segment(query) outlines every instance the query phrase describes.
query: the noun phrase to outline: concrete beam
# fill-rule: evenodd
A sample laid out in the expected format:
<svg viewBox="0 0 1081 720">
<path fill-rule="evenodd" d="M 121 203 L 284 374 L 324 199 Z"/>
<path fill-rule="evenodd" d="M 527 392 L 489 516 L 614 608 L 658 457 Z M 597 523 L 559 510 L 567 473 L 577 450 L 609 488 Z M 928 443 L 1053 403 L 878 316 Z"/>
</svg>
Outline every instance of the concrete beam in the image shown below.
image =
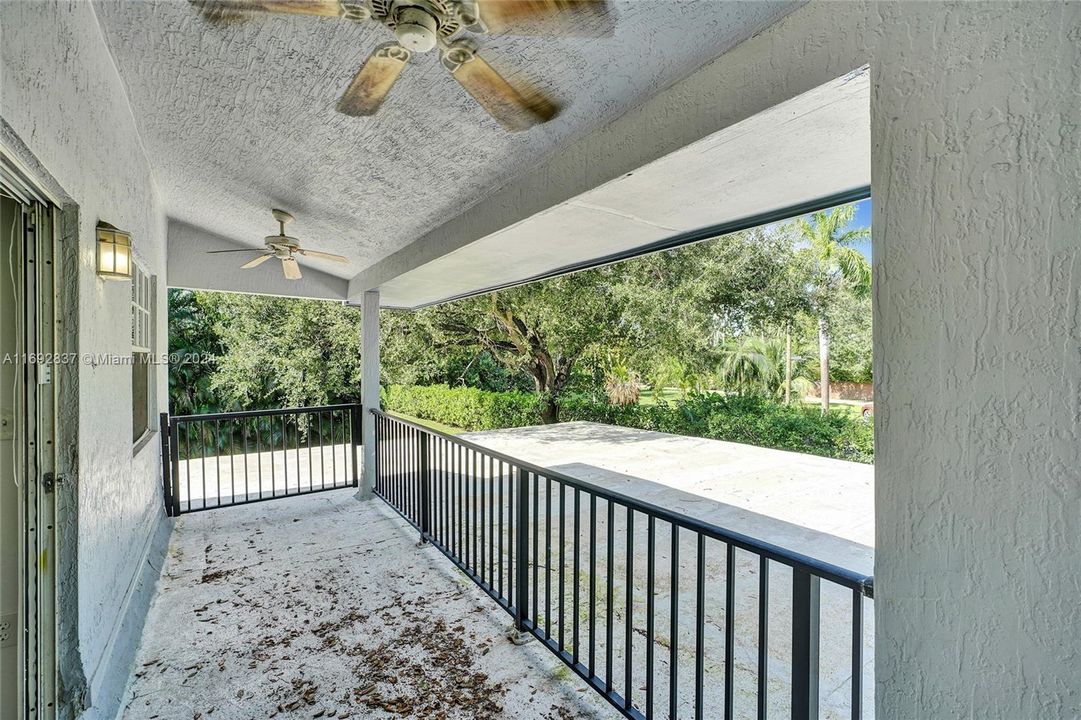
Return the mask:
<svg viewBox="0 0 1081 720">
<path fill-rule="evenodd" d="M 299 280 L 288 280 L 282 274 L 279 262 L 271 260 L 256 269 L 240 270 L 240 265 L 255 256 L 238 253 L 221 255 L 206 254 L 208 250 L 253 249 L 201 228 L 171 220 L 168 225 L 167 248 L 167 283 L 169 287 L 315 299 L 345 300 L 348 285 L 347 281 L 301 264 L 303 277 Z"/>
<path fill-rule="evenodd" d="M 587 135 L 469 209 L 355 276 L 348 285 L 350 298 L 457 249 L 594 188 L 727 127 L 733 125 L 869 63 L 865 42 L 868 10 L 864 4 L 817 2 L 807 4 L 600 130 Z"/>
</svg>

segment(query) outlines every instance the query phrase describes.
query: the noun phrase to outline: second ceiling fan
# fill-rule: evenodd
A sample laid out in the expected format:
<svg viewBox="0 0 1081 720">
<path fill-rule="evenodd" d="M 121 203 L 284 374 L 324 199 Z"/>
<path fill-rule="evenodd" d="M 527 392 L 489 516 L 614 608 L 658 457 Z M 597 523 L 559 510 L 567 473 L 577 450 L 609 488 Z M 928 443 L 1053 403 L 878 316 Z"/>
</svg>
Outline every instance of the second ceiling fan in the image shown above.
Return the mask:
<svg viewBox="0 0 1081 720">
<path fill-rule="evenodd" d="M 370 116 L 376 112 L 415 53 L 426 53 L 438 48 L 442 65 L 492 117 L 510 132 L 522 131 L 555 117 L 559 106 L 540 90 L 520 82 L 515 87 L 477 54 L 477 45 L 461 35 L 465 32 L 484 34 L 539 35 L 598 37 L 612 35 L 615 17 L 605 0 L 191 0 L 210 20 L 227 20 L 258 12 L 305 14 L 361 22 L 376 21 L 393 31 L 397 41 L 381 44 L 373 50 L 337 103 L 338 112 L 353 116 Z"/>
</svg>

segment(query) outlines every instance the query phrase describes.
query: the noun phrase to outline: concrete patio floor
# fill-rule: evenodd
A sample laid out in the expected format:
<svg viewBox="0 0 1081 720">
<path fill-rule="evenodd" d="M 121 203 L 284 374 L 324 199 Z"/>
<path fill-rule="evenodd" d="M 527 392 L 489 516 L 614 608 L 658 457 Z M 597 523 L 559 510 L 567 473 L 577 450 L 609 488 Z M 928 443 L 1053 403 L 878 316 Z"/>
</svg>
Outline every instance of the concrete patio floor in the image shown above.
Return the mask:
<svg viewBox="0 0 1081 720">
<path fill-rule="evenodd" d="M 434 548 L 415 548 L 416 533 L 383 502 L 359 503 L 348 489 L 181 516 L 176 522 L 170 553 L 144 633 L 126 717 L 130 720 L 298 717 L 536 718 L 621 717 L 536 642 L 514 647 L 505 637 L 511 619 Z M 873 568 L 873 470 L 871 466 L 737 444 L 587 423 L 470 433 L 465 439 L 598 485 L 866 574 Z M 850 592 L 824 582 L 822 597 L 822 718 L 848 717 Z M 757 559 L 743 552 L 737 555 L 736 717 L 754 717 L 757 646 Z M 790 673 L 790 570 L 774 563 L 770 573 L 769 716 L 788 716 Z M 707 716 L 722 704 L 724 630 L 719 603 L 726 581 L 722 547 L 711 545 L 707 554 L 706 691 Z M 692 536 L 683 534 L 680 553 L 680 717 L 691 710 L 695 548 Z M 668 598 L 672 595 L 664 527 L 658 528 L 656 697 L 667 697 Z M 615 624 L 621 628 L 625 619 L 625 520 L 616 514 Z M 873 602 L 865 603 L 864 718 L 873 717 Z M 635 591 L 634 658 L 645 653 L 645 592 Z M 644 587 L 644 521 L 634 530 L 635 588 Z M 247 468 L 275 464 L 281 479 L 286 462 L 307 463 L 279 455 L 249 456 Z M 601 506 L 597 572 L 607 573 L 604 512 Z M 571 505 L 560 517 L 556 501 L 541 490 L 541 503 L 564 525 L 571 524 Z M 635 672 L 635 705 L 640 707 L 646 686 L 639 667 Z M 616 632 L 613 666 L 622 667 L 625 645 Z M 568 535 L 562 572 L 567 575 L 575 549 Z M 555 588 L 560 564 L 539 568 Z M 589 521 L 584 505 L 580 519 L 583 534 Z M 662 700 L 657 700 L 658 717 L 667 717 Z M 573 601 L 568 580 L 565 608 Z M 232 488 L 230 470 L 221 473 Z"/>
<path fill-rule="evenodd" d="M 381 501 L 359 503 L 352 488 L 181 516 L 176 523 L 158 594 L 149 613 L 129 690 L 126 720 L 222 720 L 281 717 L 330 718 L 615 718 L 619 715 L 536 643 L 516 647 L 506 637 L 511 619 L 433 548 L 416 548 L 416 533 Z"/>
</svg>

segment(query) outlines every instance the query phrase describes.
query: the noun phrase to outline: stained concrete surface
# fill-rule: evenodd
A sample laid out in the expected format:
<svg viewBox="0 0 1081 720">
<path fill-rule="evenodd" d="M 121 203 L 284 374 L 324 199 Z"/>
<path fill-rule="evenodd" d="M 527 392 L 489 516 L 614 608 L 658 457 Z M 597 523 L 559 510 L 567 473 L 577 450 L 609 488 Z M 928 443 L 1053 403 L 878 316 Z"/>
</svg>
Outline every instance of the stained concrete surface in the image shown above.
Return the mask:
<svg viewBox="0 0 1081 720">
<path fill-rule="evenodd" d="M 147 626 L 127 718 L 250 717 L 310 715 L 445 717 L 559 717 L 563 707 L 574 717 L 611 716 L 606 705 L 536 643 L 514 648 L 502 637 L 510 619 L 433 548 L 417 551 L 414 532 L 380 501 L 359 504 L 350 489 L 180 517 L 161 591 Z M 873 486 L 871 466 L 743 445 L 586 423 L 467 434 L 466 439 L 604 487 L 857 571 L 869 572 L 873 561 L 871 513 Z M 542 549 L 528 570 L 537 574 L 537 619 L 550 633 L 585 660 L 593 643 L 598 676 L 607 675 L 607 648 L 611 645 L 613 688 L 624 694 L 628 592 L 631 587 L 632 701 L 641 710 L 652 686 L 656 717 L 667 717 L 671 647 L 676 639 L 679 676 L 674 692 L 680 717 L 693 711 L 697 541 L 688 531 L 681 532 L 676 582 L 671 573 L 671 528 L 661 521 L 656 525 L 653 682 L 647 682 L 644 661 L 648 644 L 647 522 L 639 515 L 628 547 L 624 509 L 613 513 L 613 542 L 609 548 L 607 506 L 599 500 L 595 532 L 588 496 L 580 496 L 576 527 L 573 489 L 565 490 L 561 512 L 558 486 L 538 485 L 538 521 L 528 531 Z M 450 545 L 460 529 L 505 542 L 489 554 L 467 542 L 455 548 L 480 574 L 510 594 L 510 478 L 506 467 L 483 463 L 471 465 L 475 484 L 454 473 L 454 461 L 432 444 L 433 498 L 445 502 L 448 491 L 470 507 L 497 507 L 501 485 L 503 516 L 435 513 L 432 525 L 438 539 Z M 851 688 L 851 592 L 822 582 L 821 718 L 847 718 Z M 759 558 L 740 550 L 735 556 L 734 661 L 735 717 L 755 717 L 757 701 Z M 707 541 L 704 562 L 704 704 L 707 718 L 724 706 L 725 587 L 729 576 L 723 543 Z M 767 692 L 771 716 L 786 716 L 790 708 L 791 570 L 774 562 L 769 571 Z M 870 717 L 873 682 L 873 605 L 864 603 L 864 717 Z M 406 444 L 385 438 L 380 462 L 402 456 Z M 611 608 L 612 642 L 607 641 L 609 572 L 613 580 Z M 448 700 L 441 710 L 422 701 L 434 692 Z M 596 621 L 591 641 L 589 618 L 591 577 Z M 455 690 L 463 677 L 474 677 L 468 697 Z M 274 478 L 284 478 L 285 457 L 276 454 Z M 595 572 L 590 574 L 589 539 L 596 536 Z M 191 624 L 192 634 L 170 631 L 178 619 Z M 241 459 L 221 463 L 223 479 L 232 463 L 240 477 Z M 183 700 L 180 688 L 197 688 L 196 701 Z M 677 633 L 671 631 L 673 594 L 677 600 Z M 248 456 L 249 473 L 261 464 Z M 461 626 L 468 639 L 458 646 Z M 388 463 L 383 477 L 395 479 Z"/>
<path fill-rule="evenodd" d="M 432 547 L 416 548 L 416 533 L 381 502 L 358 502 L 352 488 L 182 516 L 177 521 L 158 596 L 151 609 L 128 693 L 127 720 L 220 720 L 281 717 L 552 718 L 614 718 L 618 715 L 535 643 L 518 647 L 504 637 L 511 620 Z"/>
</svg>

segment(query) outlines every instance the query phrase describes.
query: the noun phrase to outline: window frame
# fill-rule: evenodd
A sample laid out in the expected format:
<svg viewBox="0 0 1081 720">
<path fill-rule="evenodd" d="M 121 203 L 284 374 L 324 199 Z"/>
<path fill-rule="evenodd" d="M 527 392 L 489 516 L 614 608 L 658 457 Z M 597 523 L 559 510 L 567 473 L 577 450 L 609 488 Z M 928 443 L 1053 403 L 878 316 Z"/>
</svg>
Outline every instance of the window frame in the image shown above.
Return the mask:
<svg viewBox="0 0 1081 720">
<path fill-rule="evenodd" d="M 156 400 L 154 390 L 154 364 L 152 360 L 156 335 L 155 318 L 156 296 L 156 277 L 146 272 L 141 263 L 133 258 L 132 262 L 131 317 L 131 335 L 132 347 L 131 356 L 133 380 L 132 387 L 133 455 L 138 453 L 158 430 L 153 420 L 155 414 Z M 136 401 L 134 376 L 137 366 L 143 366 L 145 374 L 145 426 L 139 434 L 135 436 Z"/>
</svg>

